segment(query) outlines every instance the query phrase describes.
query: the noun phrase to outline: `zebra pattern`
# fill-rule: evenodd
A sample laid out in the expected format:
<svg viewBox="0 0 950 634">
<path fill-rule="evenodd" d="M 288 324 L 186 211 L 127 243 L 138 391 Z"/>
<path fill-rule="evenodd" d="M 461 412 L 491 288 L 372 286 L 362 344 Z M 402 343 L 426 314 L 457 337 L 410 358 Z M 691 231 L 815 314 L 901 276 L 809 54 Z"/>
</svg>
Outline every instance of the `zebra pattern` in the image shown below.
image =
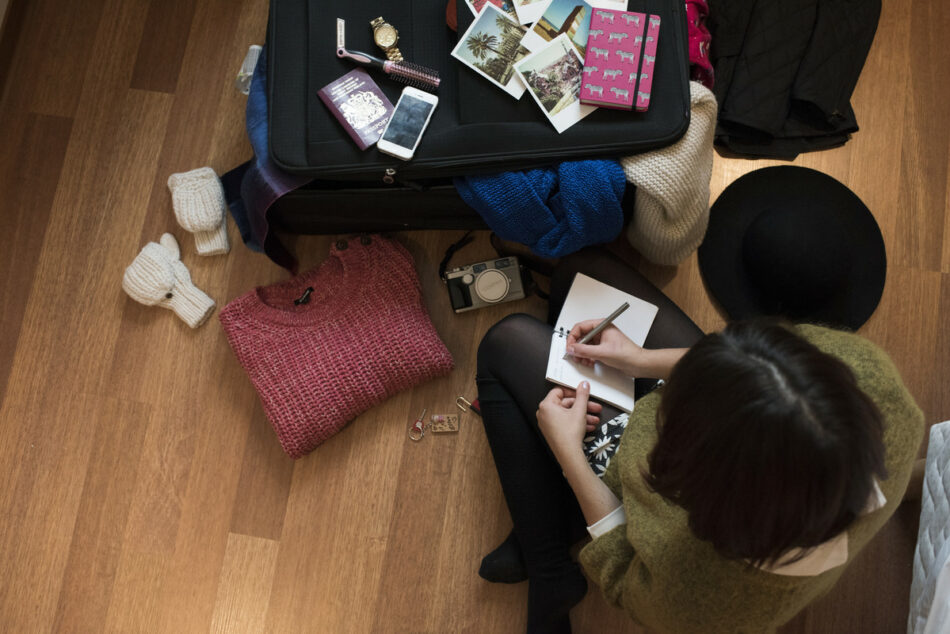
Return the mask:
<svg viewBox="0 0 950 634">
<path fill-rule="evenodd" d="M 652 79 L 652 69 L 656 59 L 656 50 L 660 20 L 658 16 L 647 13 L 615 11 L 594 8 L 588 36 L 587 60 L 591 65 L 584 68 L 584 84 L 587 88 L 585 95 L 594 103 L 615 103 L 619 107 L 635 107 L 639 111 L 645 111 L 649 105 Z M 593 85 L 586 83 L 595 77 L 602 77 L 601 85 Z M 618 14 L 622 21 L 614 27 Z"/>
</svg>

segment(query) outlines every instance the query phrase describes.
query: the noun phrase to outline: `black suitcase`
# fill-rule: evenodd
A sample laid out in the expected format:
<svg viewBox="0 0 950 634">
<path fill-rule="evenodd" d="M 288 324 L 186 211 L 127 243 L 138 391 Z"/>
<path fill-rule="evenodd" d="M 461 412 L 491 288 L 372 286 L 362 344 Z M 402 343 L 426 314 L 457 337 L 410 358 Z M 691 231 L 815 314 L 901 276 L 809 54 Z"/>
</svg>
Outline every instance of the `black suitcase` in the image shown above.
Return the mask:
<svg viewBox="0 0 950 634">
<path fill-rule="evenodd" d="M 642 114 L 601 108 L 559 135 L 527 93 L 518 102 L 449 55 L 475 17 L 463 0 L 457 2 L 458 33 L 446 27 L 445 0 L 405 0 L 394 4 L 363 0 L 271 0 L 268 33 L 268 108 L 271 158 L 287 172 L 314 177 L 310 184 L 284 196 L 272 206 L 268 217 L 276 228 L 295 233 L 331 233 L 431 228 L 448 229 L 485 227 L 479 215 L 461 200 L 453 187 L 451 177 L 544 166 L 570 159 L 617 157 L 668 145 L 684 134 L 689 122 L 688 55 L 683 3 L 663 0 L 630 0 L 628 9 L 662 16 L 650 110 Z M 369 21 L 380 15 L 400 31 L 399 47 L 407 60 L 440 70 L 439 104 L 414 158 L 407 163 L 380 153 L 373 147 L 361 152 L 317 96 L 317 90 L 356 67 L 335 55 L 337 17 L 346 19 L 346 47 L 378 55 Z M 403 86 L 372 70 L 376 82 L 394 104 Z"/>
</svg>

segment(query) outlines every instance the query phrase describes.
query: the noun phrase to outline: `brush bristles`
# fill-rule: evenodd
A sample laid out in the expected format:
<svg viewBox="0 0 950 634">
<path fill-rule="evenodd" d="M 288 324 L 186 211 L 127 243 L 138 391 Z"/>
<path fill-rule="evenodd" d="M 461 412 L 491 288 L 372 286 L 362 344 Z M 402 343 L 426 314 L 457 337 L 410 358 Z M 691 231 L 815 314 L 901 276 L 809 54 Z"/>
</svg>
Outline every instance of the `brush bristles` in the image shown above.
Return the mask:
<svg viewBox="0 0 950 634">
<path fill-rule="evenodd" d="M 392 77 L 398 81 L 422 89 L 435 90 L 439 87 L 440 79 L 437 71 L 409 62 L 398 62 L 387 66 L 387 70 Z"/>
</svg>

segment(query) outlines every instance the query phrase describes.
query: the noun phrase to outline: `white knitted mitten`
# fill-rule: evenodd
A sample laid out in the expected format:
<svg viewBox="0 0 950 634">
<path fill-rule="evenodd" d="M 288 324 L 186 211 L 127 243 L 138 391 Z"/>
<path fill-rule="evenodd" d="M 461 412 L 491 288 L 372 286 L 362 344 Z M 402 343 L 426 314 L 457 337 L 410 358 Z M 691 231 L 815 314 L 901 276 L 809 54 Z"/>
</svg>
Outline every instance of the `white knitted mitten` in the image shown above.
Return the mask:
<svg viewBox="0 0 950 634">
<path fill-rule="evenodd" d="M 212 255 L 228 253 L 230 247 L 228 241 L 226 220 L 227 208 L 222 184 L 213 169 L 209 167 L 203 167 L 188 172 L 173 174 L 168 178 L 168 186 L 171 191 L 175 215 L 182 228 L 194 234 L 197 252 L 201 255 Z"/>
<path fill-rule="evenodd" d="M 151 242 L 145 245 L 133 262 L 125 270 L 122 287 L 130 297 L 140 303 L 150 306 L 156 305 L 172 310 L 192 328 L 196 328 L 205 322 L 215 308 L 215 303 L 209 296 L 193 285 L 189 271 L 180 260 L 180 250 L 177 242 L 171 234 L 165 232 L 160 239 L 160 243 Z"/>
<path fill-rule="evenodd" d="M 627 229 L 628 240 L 641 254 L 654 263 L 669 265 L 676 265 L 690 255 L 702 242 L 708 225 L 710 186 L 713 158 L 713 137 L 717 116 L 717 106 L 714 94 L 698 82 L 690 81 L 691 117 L 688 129 L 682 138 L 670 146 L 620 159 L 628 181 L 637 186 L 633 217 Z"/>
</svg>

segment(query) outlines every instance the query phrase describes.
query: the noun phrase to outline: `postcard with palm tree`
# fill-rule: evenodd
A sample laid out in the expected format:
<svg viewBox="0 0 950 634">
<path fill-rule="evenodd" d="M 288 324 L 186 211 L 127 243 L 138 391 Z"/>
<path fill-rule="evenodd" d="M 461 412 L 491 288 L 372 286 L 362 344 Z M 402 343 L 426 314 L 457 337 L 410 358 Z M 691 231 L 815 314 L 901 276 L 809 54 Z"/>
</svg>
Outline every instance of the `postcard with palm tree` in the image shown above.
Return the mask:
<svg viewBox="0 0 950 634">
<path fill-rule="evenodd" d="M 514 70 L 514 64 L 528 55 L 531 51 L 520 44 L 525 33 L 525 29 L 492 4 L 486 4 L 467 31 L 459 40 L 458 44 L 452 52 L 452 56 L 517 99 L 523 95 L 525 87 Z"/>
</svg>

